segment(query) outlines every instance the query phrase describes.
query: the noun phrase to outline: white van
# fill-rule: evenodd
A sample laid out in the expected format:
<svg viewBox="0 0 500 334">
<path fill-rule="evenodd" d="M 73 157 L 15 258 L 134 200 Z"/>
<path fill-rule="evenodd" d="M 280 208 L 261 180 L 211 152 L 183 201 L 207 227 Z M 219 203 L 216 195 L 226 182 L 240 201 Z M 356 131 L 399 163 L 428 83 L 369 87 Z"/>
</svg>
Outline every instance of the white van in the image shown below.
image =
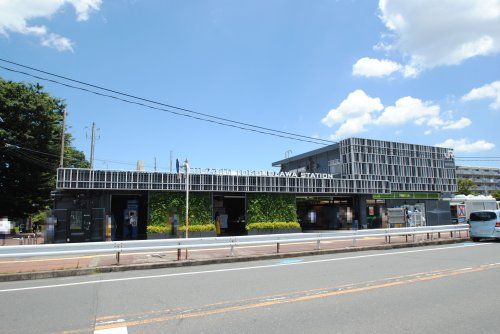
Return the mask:
<svg viewBox="0 0 500 334">
<path fill-rule="evenodd" d="M 478 241 L 482 238 L 495 238 L 500 239 L 500 210 L 485 210 L 481 211 L 471 212 L 469 219 L 470 229 L 470 236 L 473 241 Z"/>
</svg>

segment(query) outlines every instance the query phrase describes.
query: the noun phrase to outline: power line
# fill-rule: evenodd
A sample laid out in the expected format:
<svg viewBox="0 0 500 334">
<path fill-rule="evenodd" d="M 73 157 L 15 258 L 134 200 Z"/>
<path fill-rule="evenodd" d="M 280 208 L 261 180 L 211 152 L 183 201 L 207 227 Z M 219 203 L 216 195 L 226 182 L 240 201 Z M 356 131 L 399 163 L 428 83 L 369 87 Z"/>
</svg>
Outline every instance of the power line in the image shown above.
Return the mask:
<svg viewBox="0 0 500 334">
<path fill-rule="evenodd" d="M 206 117 L 217 120 L 236 124 L 257 129 L 274 132 L 274 134 L 267 132 L 261 132 L 246 128 L 240 128 L 240 129 L 257 132 L 270 135 L 275 135 L 278 133 L 305 139 L 307 139 L 306 142 L 312 142 L 316 144 L 328 145 L 337 143 L 337 142 L 325 139 L 317 138 L 289 132 L 273 129 L 252 124 L 233 120 L 204 113 L 198 112 L 188 109 L 148 99 L 111 89 L 81 81 L 46 71 L 0 58 L 0 61 L 12 64 L 24 68 L 41 73 L 90 87 L 109 92 L 115 94 L 154 104 L 159 105 L 191 114 Z M 60 84 L 64 84 L 57 81 L 45 78 L 41 78 L 31 74 L 16 70 L 4 67 L 0 67 L 4 69 L 22 74 L 34 77 L 41 80 L 45 80 Z M 70 88 L 83 89 L 80 87 L 74 87 L 69 85 L 65 85 Z M 215 123 L 223 125 L 230 126 L 229 124 L 214 122 Z M 279 136 L 285 138 L 299 140 L 295 138 Z M 184 116 L 189 116 L 185 114 L 180 114 Z M 203 119 L 201 120 L 210 121 L 207 119 Z M 170 110 L 168 111 L 174 113 L 174 112 Z M 107 96 L 103 94 L 102 96 Z M 198 119 L 200 118 L 192 117 Z"/>
<path fill-rule="evenodd" d="M 94 91 L 86 88 L 74 86 L 69 84 L 63 83 L 56 80 L 51 79 L 42 77 L 32 74 L 0 66 L 0 68 L 13 72 L 21 74 L 32 77 L 37 79 L 52 82 L 64 86 L 71 88 L 80 90 L 104 97 L 107 97 L 124 102 L 137 105 L 156 110 L 164 111 L 181 116 L 195 119 L 212 123 L 235 128 L 248 131 L 269 135 L 298 141 L 305 142 L 313 143 L 319 145 L 328 145 L 326 144 L 308 140 L 291 137 L 262 131 L 238 126 L 232 124 L 228 124 L 216 121 L 209 119 L 205 119 L 200 117 L 189 115 L 174 111 L 149 105 L 139 102 L 129 100 L 115 96 Z"/>
<path fill-rule="evenodd" d="M 13 148 L 30 152 L 42 154 L 50 157 L 57 158 L 59 157 L 59 155 L 41 151 L 20 146 L 7 143 L 5 143 L 5 147 L 1 148 L 0 146 L 0 149 L 7 149 L 13 152 Z M 116 164 L 128 165 L 135 166 L 136 164 L 137 163 L 129 162 L 117 161 L 113 160 L 103 159 L 94 158 L 95 161 L 106 162 Z M 65 160 L 71 160 L 75 161 L 79 159 L 78 158 L 72 157 L 65 157 Z M 153 166 L 147 165 L 144 166 L 150 168 Z"/>
</svg>

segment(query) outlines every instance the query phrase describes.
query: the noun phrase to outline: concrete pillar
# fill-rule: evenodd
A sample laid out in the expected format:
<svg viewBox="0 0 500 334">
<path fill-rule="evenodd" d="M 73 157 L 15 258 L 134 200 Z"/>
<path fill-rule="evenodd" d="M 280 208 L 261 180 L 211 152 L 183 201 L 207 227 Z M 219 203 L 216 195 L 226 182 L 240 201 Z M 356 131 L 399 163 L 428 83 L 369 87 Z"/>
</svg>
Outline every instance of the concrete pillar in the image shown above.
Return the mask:
<svg viewBox="0 0 500 334">
<path fill-rule="evenodd" d="M 362 226 L 367 224 L 367 212 L 366 214 L 367 207 L 367 203 L 368 195 L 359 195 L 358 194 L 356 203 L 357 203 L 356 207 L 354 208 L 356 211 L 356 216 L 358 220 L 359 228 L 363 227 Z"/>
</svg>

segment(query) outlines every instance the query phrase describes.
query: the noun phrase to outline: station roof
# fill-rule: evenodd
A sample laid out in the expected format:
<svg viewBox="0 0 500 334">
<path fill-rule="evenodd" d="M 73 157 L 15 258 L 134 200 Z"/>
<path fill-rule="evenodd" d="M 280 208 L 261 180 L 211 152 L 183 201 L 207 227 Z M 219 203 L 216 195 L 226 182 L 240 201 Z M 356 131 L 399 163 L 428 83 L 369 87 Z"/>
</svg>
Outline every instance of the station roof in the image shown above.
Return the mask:
<svg viewBox="0 0 500 334">
<path fill-rule="evenodd" d="M 290 162 L 300 160 L 306 158 L 324 153 L 329 151 L 334 150 L 339 148 L 339 143 L 334 144 L 323 147 L 294 156 L 277 161 L 272 163 L 273 168 L 274 167 L 278 167 L 285 163 L 289 163 Z"/>
</svg>

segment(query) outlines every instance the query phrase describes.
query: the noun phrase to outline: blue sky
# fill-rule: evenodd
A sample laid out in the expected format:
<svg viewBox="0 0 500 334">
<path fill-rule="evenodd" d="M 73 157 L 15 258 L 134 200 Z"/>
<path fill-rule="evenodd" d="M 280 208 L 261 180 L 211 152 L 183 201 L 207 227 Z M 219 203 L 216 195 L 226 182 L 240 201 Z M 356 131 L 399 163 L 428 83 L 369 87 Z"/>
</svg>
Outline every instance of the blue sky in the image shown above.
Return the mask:
<svg viewBox="0 0 500 334">
<path fill-rule="evenodd" d="M 0 57 L 88 82 L 201 112 L 286 131 L 333 140 L 354 136 L 454 147 L 456 156 L 500 156 L 498 125 L 500 121 L 500 2 L 411 0 L 405 1 L 180 1 L 21 0 L 0 3 Z M 123 103 L 48 83 L 42 83 L 51 94 L 65 99 L 68 105 L 68 119 L 75 146 L 89 154 L 85 128 L 95 121 L 100 130 L 95 157 L 106 161 L 96 161 L 95 168 L 129 169 L 135 166 L 110 162 L 115 161 L 134 163 L 139 159 L 151 167 L 156 156 L 159 169 L 169 169 L 169 150 L 180 159 L 188 158 L 194 167 L 270 170 L 272 162 L 283 158 L 288 149 L 298 154 L 321 146 L 313 144 L 271 137 L 184 118 Z M 2 78 L 31 82 L 35 79 L 0 70 Z M 466 161 L 466 165 L 497 165 L 489 161 Z"/>
</svg>

